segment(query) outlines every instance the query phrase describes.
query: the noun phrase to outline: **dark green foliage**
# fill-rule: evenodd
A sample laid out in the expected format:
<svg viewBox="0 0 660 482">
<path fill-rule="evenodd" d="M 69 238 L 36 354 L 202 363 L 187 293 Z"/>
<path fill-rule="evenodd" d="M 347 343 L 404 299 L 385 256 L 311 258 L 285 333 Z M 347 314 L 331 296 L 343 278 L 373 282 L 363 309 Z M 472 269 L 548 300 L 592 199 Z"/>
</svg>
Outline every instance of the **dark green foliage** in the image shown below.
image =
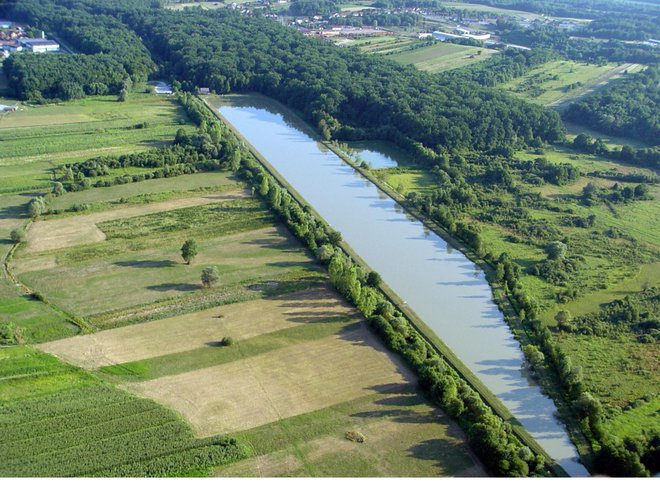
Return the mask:
<svg viewBox="0 0 660 482">
<path fill-rule="evenodd" d="M 342 49 L 328 43 L 306 38 L 294 30 L 264 19 L 241 16 L 223 10 L 211 13 L 190 11 L 180 14 L 166 12 L 141 19 L 134 26 L 157 59 L 166 67 L 173 78 L 181 79 L 183 90 L 194 90 L 194 86 L 206 86 L 219 93 L 252 90 L 271 96 L 298 110 L 328 137 L 349 139 L 362 138 L 388 139 L 409 150 L 429 149 L 431 159 L 435 150 L 444 152 L 467 148 L 491 150 L 533 141 L 537 138 L 553 141 L 562 137 L 563 129 L 555 113 L 525 103 L 500 92 L 484 89 L 476 85 L 433 76 L 381 59 L 369 57 L 351 49 Z"/>
<path fill-rule="evenodd" d="M 566 119 L 598 130 L 612 135 L 629 136 L 651 144 L 657 144 L 660 137 L 660 70 L 656 67 L 651 67 L 640 73 L 631 75 L 622 81 L 616 83 L 597 93 L 570 105 L 564 115 Z M 582 150 L 596 149 L 580 141 L 576 140 L 576 146 Z M 622 158 L 635 157 L 632 152 L 627 151 L 621 153 Z"/>
<path fill-rule="evenodd" d="M 184 260 L 187 264 L 191 263 L 198 253 L 198 245 L 194 239 L 189 239 L 184 242 L 181 248 L 181 255 Z"/>
<path fill-rule="evenodd" d="M 8 78 L 12 94 L 21 99 L 35 100 L 60 98 L 65 100 L 82 97 L 85 91 L 93 92 L 101 82 L 112 92 L 117 93 L 121 87 L 122 81 L 128 74 L 119 60 L 112 56 L 101 54 L 92 56 L 79 54 L 73 55 L 47 55 L 19 52 L 4 61 L 4 70 Z"/>
<path fill-rule="evenodd" d="M 201 279 L 202 283 L 205 288 L 210 288 L 216 284 L 217 284 L 220 279 L 219 270 L 214 266 L 204 268 L 201 275 Z"/>
</svg>

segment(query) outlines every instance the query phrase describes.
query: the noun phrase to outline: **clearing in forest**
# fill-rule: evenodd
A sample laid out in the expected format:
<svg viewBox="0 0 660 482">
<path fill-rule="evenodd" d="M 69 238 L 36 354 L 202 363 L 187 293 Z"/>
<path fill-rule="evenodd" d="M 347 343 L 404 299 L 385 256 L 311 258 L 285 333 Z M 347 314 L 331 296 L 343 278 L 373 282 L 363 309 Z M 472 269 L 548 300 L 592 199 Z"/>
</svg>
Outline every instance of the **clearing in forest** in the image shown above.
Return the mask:
<svg viewBox="0 0 660 482">
<path fill-rule="evenodd" d="M 421 70 L 435 73 L 461 67 L 485 60 L 491 56 L 498 53 L 496 50 L 481 47 L 477 47 L 448 43 L 436 43 L 425 47 L 408 50 L 404 50 L 395 54 L 390 58 L 402 64 L 411 64 Z"/>
</svg>

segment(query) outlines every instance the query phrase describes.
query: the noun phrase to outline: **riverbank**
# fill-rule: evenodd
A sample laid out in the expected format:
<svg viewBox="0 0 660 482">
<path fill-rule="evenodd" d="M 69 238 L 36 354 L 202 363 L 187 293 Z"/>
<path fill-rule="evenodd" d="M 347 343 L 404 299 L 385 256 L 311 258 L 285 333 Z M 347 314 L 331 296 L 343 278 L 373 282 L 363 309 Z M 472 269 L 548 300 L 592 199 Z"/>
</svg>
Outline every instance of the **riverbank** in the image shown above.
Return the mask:
<svg viewBox="0 0 660 482">
<path fill-rule="evenodd" d="M 512 415 L 491 392 L 481 382 L 435 334 L 400 298 L 393 294 L 393 290 L 384 290 L 389 298 L 396 302 L 403 312 L 407 314 L 414 320 L 417 330 L 427 341 L 431 342 L 432 346 L 448 360 L 450 361 L 456 371 L 461 373 L 461 376 L 473 386 L 500 416 L 505 420 L 512 420 Z M 283 178 L 274 168 L 247 140 L 242 134 L 237 132 L 237 136 L 242 139 L 269 172 L 285 186 L 289 188 L 292 194 L 304 205 L 309 205 L 292 185 Z M 546 453 L 528 433 L 519 426 L 513 428 L 519 438 L 524 439 L 540 453 Z M 314 139 L 318 141 L 318 136 L 307 126 L 301 126 L 295 125 Z M 357 259 L 361 259 L 350 247 L 345 250 Z M 211 105 L 207 101 L 207 106 L 211 108 L 215 115 L 222 118 Z M 274 110 L 281 108 L 273 104 Z M 345 248 L 348 243 L 344 243 Z"/>
</svg>

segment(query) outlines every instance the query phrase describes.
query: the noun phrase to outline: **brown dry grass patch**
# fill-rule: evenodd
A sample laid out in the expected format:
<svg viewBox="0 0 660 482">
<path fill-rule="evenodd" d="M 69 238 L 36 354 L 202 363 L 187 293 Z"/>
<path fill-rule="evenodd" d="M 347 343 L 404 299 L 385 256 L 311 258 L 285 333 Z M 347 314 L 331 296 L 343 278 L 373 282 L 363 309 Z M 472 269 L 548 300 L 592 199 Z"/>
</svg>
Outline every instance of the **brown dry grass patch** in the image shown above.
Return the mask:
<svg viewBox="0 0 660 482">
<path fill-rule="evenodd" d="M 221 337 L 229 336 L 236 340 L 242 340 L 294 326 L 298 324 L 324 320 L 330 317 L 353 314 L 354 310 L 325 287 L 270 298 L 232 304 L 169 318 L 46 343 L 38 346 L 43 350 L 73 364 L 89 369 L 144 359 L 201 348 Z"/>
<path fill-rule="evenodd" d="M 247 196 L 246 190 L 237 190 L 221 194 L 216 194 L 144 204 L 119 208 L 90 214 L 74 216 L 35 222 L 29 230 L 25 252 L 31 253 L 63 248 L 97 242 L 105 240 L 105 234 L 98 228 L 97 224 L 115 219 L 126 218 L 202 205 L 227 201 Z"/>
<path fill-rule="evenodd" d="M 278 420 L 317 410 L 372 393 L 377 385 L 406 383 L 413 378 L 386 352 L 372 333 L 363 327 L 346 335 L 338 335 L 296 345 L 238 361 L 222 365 L 126 386 L 129 390 L 154 399 L 178 411 L 190 422 L 198 436 L 235 432 L 259 426 Z"/>
</svg>

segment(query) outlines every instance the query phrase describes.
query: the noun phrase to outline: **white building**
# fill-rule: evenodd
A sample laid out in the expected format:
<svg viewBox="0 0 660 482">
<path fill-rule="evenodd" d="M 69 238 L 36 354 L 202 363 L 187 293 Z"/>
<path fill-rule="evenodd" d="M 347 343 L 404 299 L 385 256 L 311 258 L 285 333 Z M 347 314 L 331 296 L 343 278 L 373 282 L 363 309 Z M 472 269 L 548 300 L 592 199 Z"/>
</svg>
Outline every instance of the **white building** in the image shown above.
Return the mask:
<svg viewBox="0 0 660 482">
<path fill-rule="evenodd" d="M 55 41 L 43 38 L 34 39 L 30 38 L 31 39 L 20 39 L 19 42 L 24 48 L 36 53 L 56 52 L 60 50 L 60 45 Z"/>
</svg>

